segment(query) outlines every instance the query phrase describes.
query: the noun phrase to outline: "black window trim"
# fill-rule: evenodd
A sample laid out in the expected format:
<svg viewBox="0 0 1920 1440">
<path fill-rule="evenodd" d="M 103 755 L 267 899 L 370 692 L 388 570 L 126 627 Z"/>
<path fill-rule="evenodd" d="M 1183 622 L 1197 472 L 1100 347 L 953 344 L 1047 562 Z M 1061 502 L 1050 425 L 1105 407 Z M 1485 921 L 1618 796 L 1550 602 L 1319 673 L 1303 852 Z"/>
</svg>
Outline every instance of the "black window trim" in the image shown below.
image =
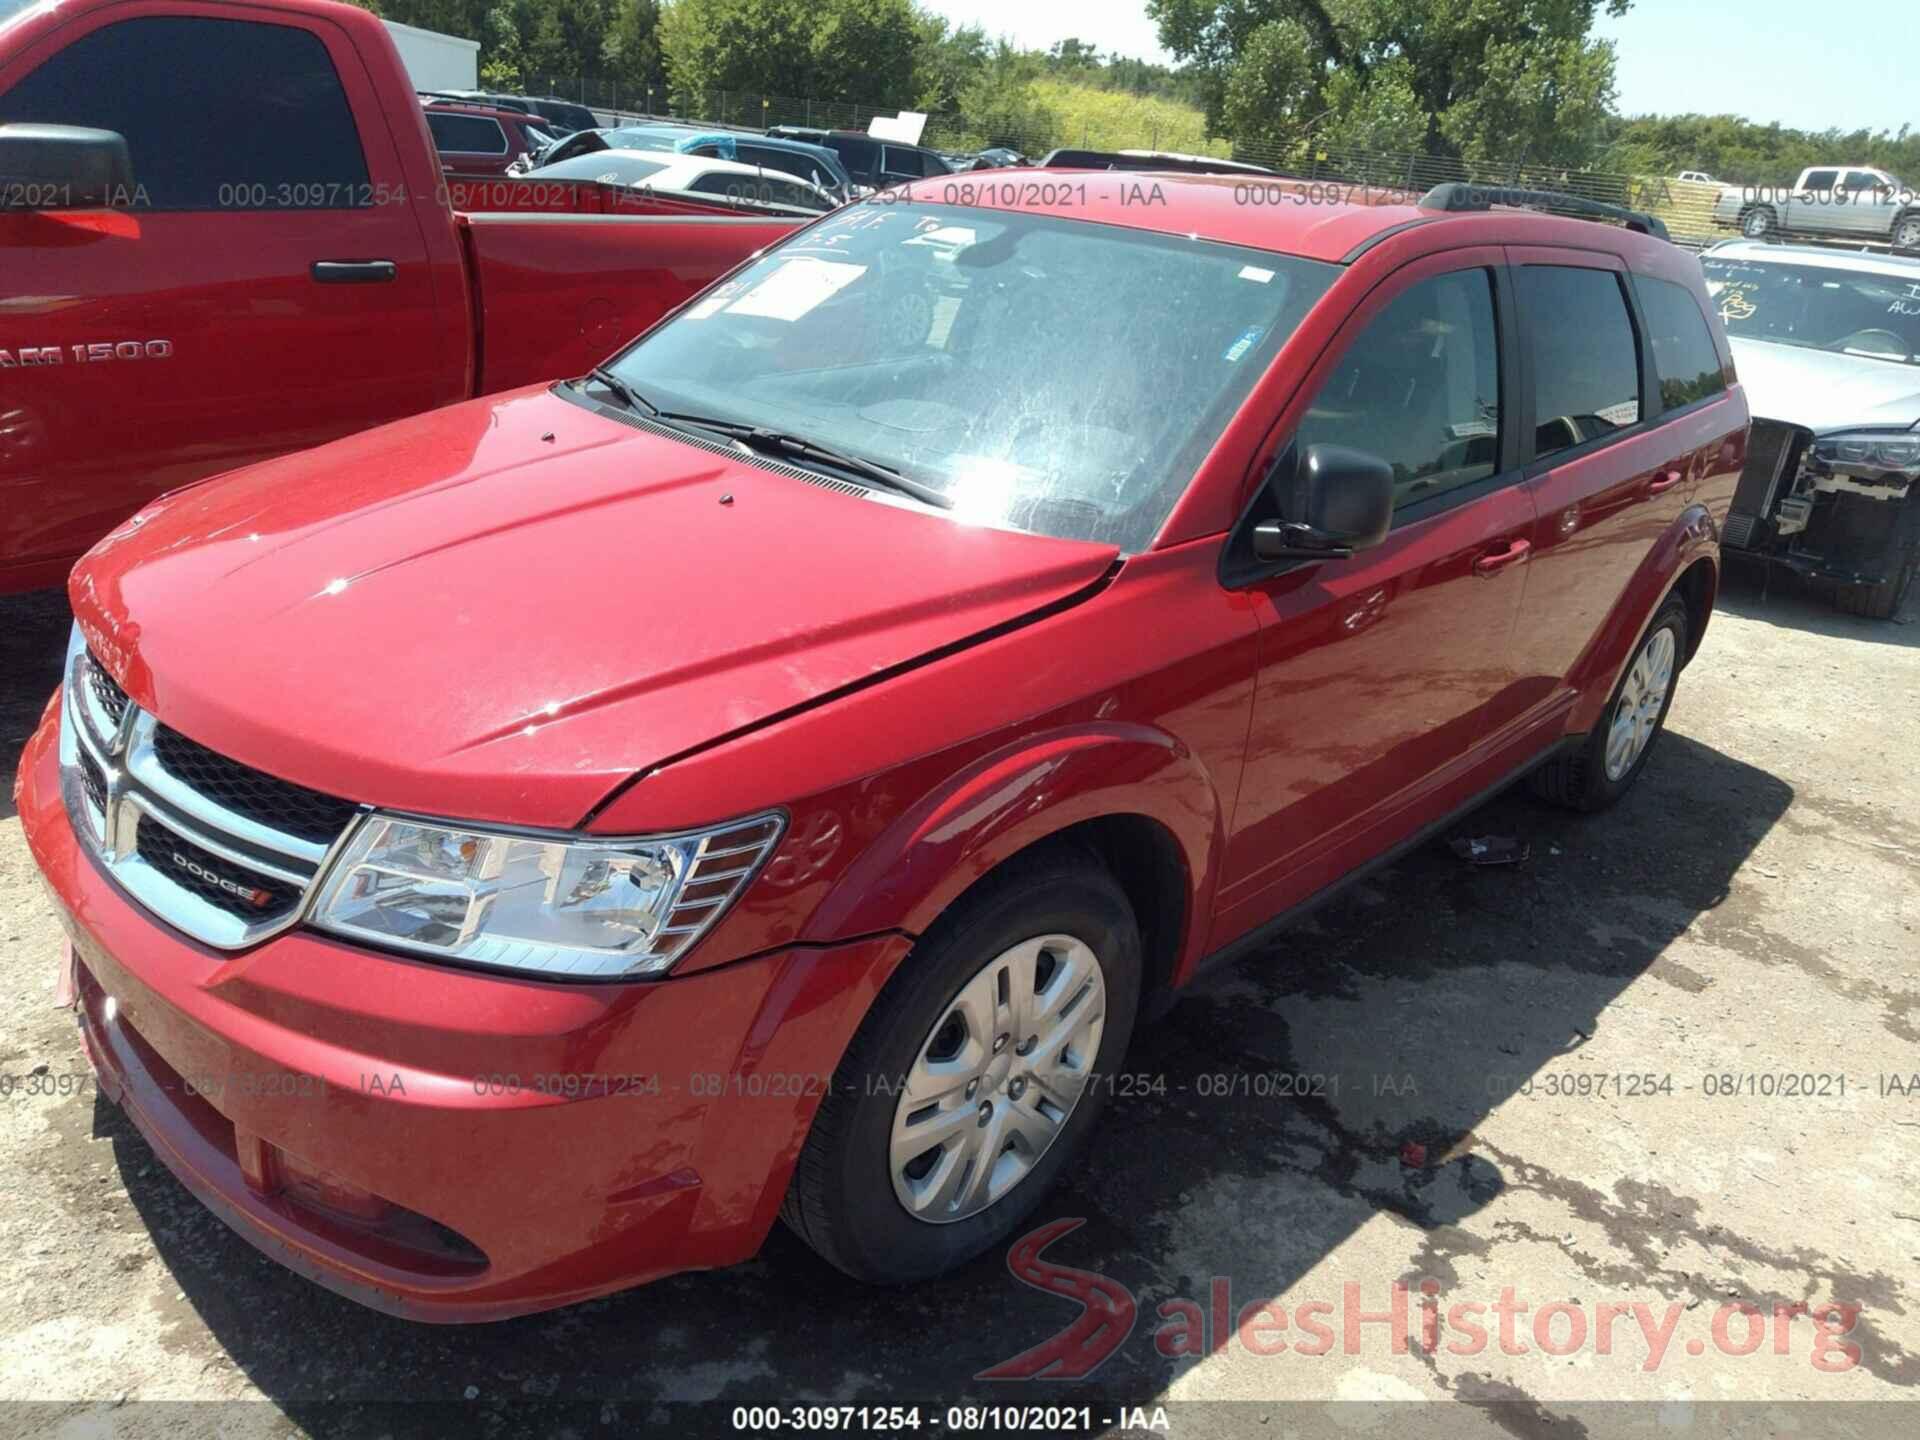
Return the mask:
<svg viewBox="0 0 1920 1440">
<path fill-rule="evenodd" d="M 1649 394 L 1658 396 L 1658 385 L 1638 298 L 1618 257 L 1606 251 L 1556 251 L 1554 259 L 1528 260 L 1513 266 L 1516 298 L 1519 268 L 1565 268 L 1597 270 L 1611 275 L 1624 299 L 1636 349 L 1639 384 L 1639 421 L 1545 456 L 1536 455 L 1537 430 L 1536 403 L 1531 366 L 1522 366 L 1524 419 L 1521 429 L 1524 478 L 1529 481 L 1619 444 L 1646 434 L 1665 422 L 1666 416 L 1651 409 Z"/>
<path fill-rule="evenodd" d="M 1519 348 L 1520 335 L 1514 267 L 1504 262 L 1460 263 L 1423 275 L 1388 294 L 1379 312 L 1359 327 L 1332 358 L 1329 376 L 1381 312 L 1422 283 L 1476 271 L 1487 276 L 1494 313 L 1500 395 L 1499 468 L 1490 476 L 1395 508 L 1389 534 L 1485 499 L 1531 478 L 1517 462 L 1525 433 L 1520 425 L 1521 393 L 1526 384 Z M 1303 559 L 1260 564 L 1249 559 L 1249 531 L 1273 467 L 1287 462 L 1296 455 L 1298 425 L 1279 443 L 1270 466 L 1263 470 L 1221 548 L 1218 575 L 1224 589 L 1247 589 L 1303 566 L 1329 562 Z M 1363 306 L 1396 277 L 1388 275 L 1358 303 Z"/>
<path fill-rule="evenodd" d="M 1651 396 L 1658 400 L 1661 408 L 1650 418 L 1656 423 L 1663 423 L 1689 414 L 1725 400 L 1731 387 L 1726 378 L 1726 364 L 1715 341 L 1711 322 L 1706 312 L 1700 311 L 1701 320 L 1706 324 L 1708 337 L 1720 366 L 1722 385 L 1718 391 L 1681 406 L 1666 407 L 1660 388 L 1657 363 L 1652 357 L 1651 341 L 1645 346 L 1654 372 Z M 1631 282 L 1629 286 L 1638 307 L 1640 281 L 1663 281 L 1684 291 L 1699 311 L 1698 298 L 1685 285 L 1658 275 L 1629 272 Z M 1635 309 L 1636 323 L 1644 323 L 1644 307 Z"/>
</svg>

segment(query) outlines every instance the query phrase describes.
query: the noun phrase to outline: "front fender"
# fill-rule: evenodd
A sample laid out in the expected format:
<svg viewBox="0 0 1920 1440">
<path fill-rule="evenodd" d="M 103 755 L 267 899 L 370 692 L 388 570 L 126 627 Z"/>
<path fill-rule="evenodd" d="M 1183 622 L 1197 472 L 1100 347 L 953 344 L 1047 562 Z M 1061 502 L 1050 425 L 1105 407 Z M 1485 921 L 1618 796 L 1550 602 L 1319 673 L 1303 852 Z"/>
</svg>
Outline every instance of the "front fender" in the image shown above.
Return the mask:
<svg viewBox="0 0 1920 1440">
<path fill-rule="evenodd" d="M 977 761 L 901 814 L 840 876 L 807 925 L 806 938 L 818 942 L 890 930 L 921 934 L 977 879 L 1023 849 L 1082 822 L 1117 816 L 1144 816 L 1170 833 L 1185 864 L 1186 918 L 1179 944 L 1180 974 L 1202 937 L 1225 840 L 1226 814 L 1212 779 L 1193 752 L 1167 733 L 1139 725 L 1093 723 L 1028 736 Z"/>
<path fill-rule="evenodd" d="M 1684 510 L 1643 559 L 1601 630 L 1576 666 L 1571 681 L 1580 697 L 1569 716 L 1568 733 L 1585 733 L 1598 723 L 1607 703 L 1653 618 L 1694 562 L 1706 557 L 1713 566 L 1717 593 L 1720 548 L 1717 528 L 1707 506 L 1695 503 Z M 1696 650 L 1699 634 L 1692 637 Z"/>
</svg>

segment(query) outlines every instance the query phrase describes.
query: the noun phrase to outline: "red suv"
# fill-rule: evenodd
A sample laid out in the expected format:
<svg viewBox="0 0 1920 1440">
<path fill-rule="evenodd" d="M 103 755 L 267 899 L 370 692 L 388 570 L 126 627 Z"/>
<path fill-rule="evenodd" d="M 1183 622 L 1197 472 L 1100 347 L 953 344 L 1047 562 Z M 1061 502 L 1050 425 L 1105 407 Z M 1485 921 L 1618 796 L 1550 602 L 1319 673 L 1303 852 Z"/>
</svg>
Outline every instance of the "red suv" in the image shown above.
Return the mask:
<svg viewBox="0 0 1920 1440">
<path fill-rule="evenodd" d="M 319 1282 L 393 1312 L 435 1321 L 501 1318 L 752 1255 L 779 1216 L 845 1272 L 882 1282 L 928 1278 L 1002 1241 L 1091 1146 L 1136 1025 L 1200 970 L 1526 773 L 1551 798 L 1595 810 L 1635 783 L 1714 604 L 1719 527 L 1743 461 L 1748 415 L 1697 261 L 1651 234 L 1447 194 L 1419 206 L 1315 205 L 1277 181 L 1061 172 L 930 183 L 833 213 L 749 261 L 584 379 L 478 399 L 172 493 L 132 518 L 77 566 L 68 677 L 22 759 L 17 806 L 72 937 L 64 975 L 96 1073 L 183 1181 L 251 1241 Z"/>
</svg>

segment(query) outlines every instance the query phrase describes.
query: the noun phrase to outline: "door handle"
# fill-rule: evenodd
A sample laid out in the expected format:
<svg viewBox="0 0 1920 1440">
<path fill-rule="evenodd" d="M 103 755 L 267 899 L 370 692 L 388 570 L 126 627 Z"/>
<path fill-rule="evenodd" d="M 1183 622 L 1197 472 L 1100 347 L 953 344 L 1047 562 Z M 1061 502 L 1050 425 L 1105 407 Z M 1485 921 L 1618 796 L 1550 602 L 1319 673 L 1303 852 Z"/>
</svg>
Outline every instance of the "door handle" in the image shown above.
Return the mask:
<svg viewBox="0 0 1920 1440">
<path fill-rule="evenodd" d="M 355 284 L 392 282 L 397 276 L 397 267 L 392 260 L 334 261 L 315 261 L 311 267 L 311 279 L 320 284 Z"/>
<path fill-rule="evenodd" d="M 1484 555 L 1474 561 L 1472 568 L 1475 575 L 1486 577 L 1494 575 L 1512 566 L 1526 562 L 1530 558 L 1531 543 L 1523 538 L 1510 540 L 1506 549 Z"/>
<path fill-rule="evenodd" d="M 1683 470 L 1670 469 L 1655 476 L 1648 485 L 1648 495 L 1662 494 L 1681 484 L 1685 478 Z"/>
</svg>

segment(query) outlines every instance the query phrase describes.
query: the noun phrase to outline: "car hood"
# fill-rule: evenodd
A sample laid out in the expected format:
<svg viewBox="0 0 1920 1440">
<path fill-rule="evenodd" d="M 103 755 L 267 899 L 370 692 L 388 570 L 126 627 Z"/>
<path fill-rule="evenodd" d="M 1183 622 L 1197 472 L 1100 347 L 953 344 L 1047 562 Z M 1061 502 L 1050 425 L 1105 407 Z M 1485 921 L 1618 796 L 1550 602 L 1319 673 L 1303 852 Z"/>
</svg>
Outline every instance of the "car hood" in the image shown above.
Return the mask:
<svg viewBox="0 0 1920 1440">
<path fill-rule="evenodd" d="M 99 658 L 138 702 L 190 738 L 263 771 L 357 801 L 434 814 L 548 827 L 576 826 L 616 784 L 678 755 L 1091 590 L 1116 562 L 1115 548 L 990 529 L 820 486 L 719 451 L 633 428 L 538 389 L 469 402 L 247 469 L 164 497 L 111 535 L 77 566 L 69 586 L 77 618 Z M 789 797 L 770 776 L 768 803 Z"/>
<path fill-rule="evenodd" d="M 1819 434 L 1851 427 L 1910 427 L 1920 420 L 1920 367 L 1735 337 L 1731 341 L 1739 379 L 1746 392 L 1753 415 L 1805 427 Z"/>
</svg>

